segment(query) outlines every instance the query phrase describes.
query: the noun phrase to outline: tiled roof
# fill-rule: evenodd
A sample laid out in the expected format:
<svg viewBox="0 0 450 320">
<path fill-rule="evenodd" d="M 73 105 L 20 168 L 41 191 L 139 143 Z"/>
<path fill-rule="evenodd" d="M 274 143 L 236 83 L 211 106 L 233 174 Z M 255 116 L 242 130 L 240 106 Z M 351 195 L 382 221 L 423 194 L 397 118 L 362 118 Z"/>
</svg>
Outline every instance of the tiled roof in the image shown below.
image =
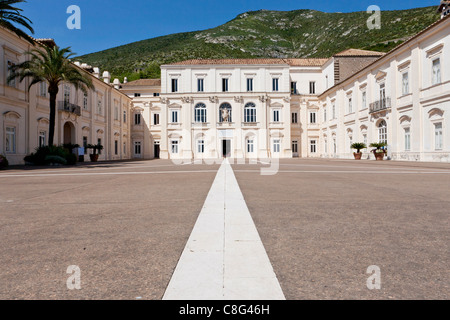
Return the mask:
<svg viewBox="0 0 450 320">
<path fill-rule="evenodd" d="M 326 63 L 327 59 L 196 59 L 192 60 L 189 60 L 168 64 L 173 66 L 176 65 L 184 66 L 189 65 L 280 65 L 303 66 L 321 66 Z"/>
<path fill-rule="evenodd" d="M 268 65 L 287 64 L 283 59 L 192 59 L 194 60 L 189 60 L 178 62 L 173 63 L 168 65 L 227 65 Z"/>
<path fill-rule="evenodd" d="M 301 59 L 285 59 L 291 67 L 292 66 L 322 66 L 330 59 L 326 58 L 314 58 L 306 59 L 308 58 L 305 58 Z"/>
<path fill-rule="evenodd" d="M 385 55 L 385 53 L 380 52 L 372 51 L 357 49 L 348 49 L 346 50 L 341 52 L 334 55 L 334 57 L 343 57 L 347 56 L 358 57 L 364 56 L 373 57 L 380 57 Z"/>
<path fill-rule="evenodd" d="M 137 80 L 129 82 L 122 84 L 122 86 L 161 86 L 161 80 L 159 79 L 141 79 Z"/>
</svg>

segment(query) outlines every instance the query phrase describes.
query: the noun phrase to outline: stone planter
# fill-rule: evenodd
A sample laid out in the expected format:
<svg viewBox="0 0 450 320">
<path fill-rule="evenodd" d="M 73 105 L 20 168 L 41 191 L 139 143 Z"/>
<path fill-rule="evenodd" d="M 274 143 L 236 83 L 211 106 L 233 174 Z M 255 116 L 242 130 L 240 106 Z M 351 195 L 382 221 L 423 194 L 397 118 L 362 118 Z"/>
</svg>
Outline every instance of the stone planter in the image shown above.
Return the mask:
<svg viewBox="0 0 450 320">
<path fill-rule="evenodd" d="M 383 153 L 376 153 L 375 151 L 375 157 L 377 161 L 383 161 L 385 156 L 385 155 L 384 151 Z"/>
<path fill-rule="evenodd" d="M 361 160 L 362 159 L 362 155 L 364 154 L 361 153 L 354 153 L 355 160 Z"/>
<path fill-rule="evenodd" d="M 90 154 L 90 158 L 91 162 L 98 162 L 99 155 L 97 154 L 93 155 L 95 154 Z"/>
</svg>

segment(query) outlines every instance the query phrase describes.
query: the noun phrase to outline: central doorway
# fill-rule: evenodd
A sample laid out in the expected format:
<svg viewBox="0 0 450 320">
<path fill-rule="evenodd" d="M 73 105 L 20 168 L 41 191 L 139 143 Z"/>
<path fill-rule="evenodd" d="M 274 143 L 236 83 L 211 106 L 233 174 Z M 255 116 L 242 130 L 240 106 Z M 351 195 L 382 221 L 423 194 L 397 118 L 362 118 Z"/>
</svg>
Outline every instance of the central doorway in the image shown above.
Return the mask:
<svg viewBox="0 0 450 320">
<path fill-rule="evenodd" d="M 228 158 L 231 157 L 231 140 L 222 140 L 222 154 L 224 158 Z"/>
</svg>

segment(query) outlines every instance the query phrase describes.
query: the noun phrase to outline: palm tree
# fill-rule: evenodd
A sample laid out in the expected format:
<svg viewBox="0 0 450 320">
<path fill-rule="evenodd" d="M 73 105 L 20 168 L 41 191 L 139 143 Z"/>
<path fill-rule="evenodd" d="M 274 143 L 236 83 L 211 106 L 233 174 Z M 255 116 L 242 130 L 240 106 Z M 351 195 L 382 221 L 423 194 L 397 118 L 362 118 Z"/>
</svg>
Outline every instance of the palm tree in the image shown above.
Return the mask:
<svg viewBox="0 0 450 320">
<path fill-rule="evenodd" d="M 72 52 L 70 47 L 61 49 L 57 46 L 52 47 L 48 46 L 44 46 L 41 48 L 32 50 L 24 54 L 30 55 L 31 59 L 20 64 L 14 65 L 10 67 L 11 73 L 7 80 L 10 81 L 17 77 L 21 82 L 26 78 L 31 78 L 28 90 L 34 85 L 42 82 L 46 82 L 48 86 L 48 91 L 50 98 L 49 145 L 52 146 L 54 141 L 54 135 L 56 111 L 56 100 L 60 84 L 65 83 L 73 85 L 77 90 L 80 89 L 85 93 L 90 89 L 94 89 L 90 76 L 86 73 L 74 65 L 69 59 L 76 54 Z"/>
<path fill-rule="evenodd" d="M 13 32 L 18 36 L 28 41 L 32 44 L 34 44 L 34 40 L 28 35 L 23 31 L 15 26 L 14 23 L 18 24 L 26 28 L 34 35 L 34 31 L 30 24 L 32 24 L 31 20 L 21 14 L 23 10 L 19 8 L 11 6 L 18 3 L 25 3 L 25 0 L 0 0 L 0 26 L 1 26 Z"/>
</svg>

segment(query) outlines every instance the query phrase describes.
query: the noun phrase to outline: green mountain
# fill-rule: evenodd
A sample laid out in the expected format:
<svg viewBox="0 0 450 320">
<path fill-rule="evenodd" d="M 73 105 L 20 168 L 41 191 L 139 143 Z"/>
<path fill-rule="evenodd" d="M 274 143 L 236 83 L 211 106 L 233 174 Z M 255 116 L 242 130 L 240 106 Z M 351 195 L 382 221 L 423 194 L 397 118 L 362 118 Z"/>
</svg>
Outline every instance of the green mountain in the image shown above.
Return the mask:
<svg viewBox="0 0 450 320">
<path fill-rule="evenodd" d="M 369 30 L 366 23 L 370 15 L 365 12 L 341 13 L 327 13 L 311 10 L 299 10 L 286 12 L 261 10 L 241 14 L 231 21 L 215 28 L 202 31 L 174 34 L 141 41 L 78 57 L 78 60 L 111 72 L 113 76 L 122 79 L 126 75 L 130 81 L 140 78 L 158 78 L 160 74 L 160 65 L 189 59 L 228 58 L 276 58 L 327 57 L 349 48 L 372 50 L 386 52 L 422 30 L 439 19 L 439 14 L 436 13 L 436 7 L 425 7 L 414 9 L 395 11 L 385 11 L 381 12 L 382 26 L 380 30 Z"/>
</svg>

